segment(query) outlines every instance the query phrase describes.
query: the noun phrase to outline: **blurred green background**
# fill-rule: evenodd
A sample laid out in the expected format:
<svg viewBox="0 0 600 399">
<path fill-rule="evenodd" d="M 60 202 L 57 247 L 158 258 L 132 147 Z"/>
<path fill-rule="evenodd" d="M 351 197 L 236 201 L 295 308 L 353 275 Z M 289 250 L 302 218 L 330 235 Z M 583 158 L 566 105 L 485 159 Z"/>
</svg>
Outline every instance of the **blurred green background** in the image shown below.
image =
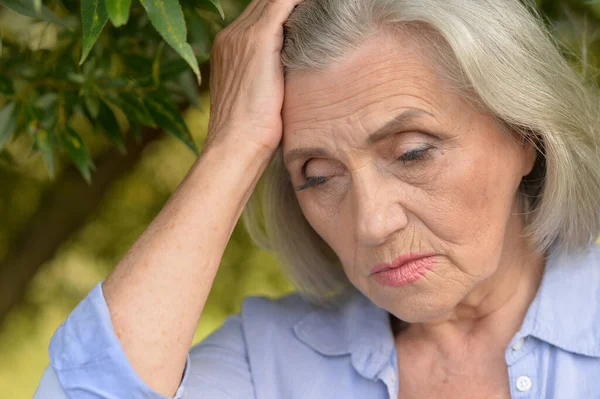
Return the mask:
<svg viewBox="0 0 600 399">
<path fill-rule="evenodd" d="M 209 110 L 208 57 L 214 35 L 234 19 L 248 3 L 244 0 L 164 0 L 181 4 L 187 32 L 167 32 L 161 28 L 161 20 L 134 0 L 129 11 L 111 9 L 112 0 L 106 0 L 109 21 L 103 30 L 87 23 L 80 9 L 92 0 L 74 1 L 0 0 L 0 29 L 2 41 L 0 60 L 0 268 L 0 398 L 30 399 L 48 362 L 47 345 L 55 329 L 95 284 L 106 277 L 163 206 L 192 165 L 206 135 Z M 272 255 L 255 247 L 239 223 L 228 246 L 195 337 L 194 344 L 218 327 L 226 316 L 238 311 L 243 297 L 254 294 L 277 296 L 292 290 L 278 269 Z M 565 56 L 592 82 L 597 82 L 600 51 L 600 0 L 547 1 L 537 1 L 555 37 L 565 46 Z M 196 57 L 190 60 L 185 48 L 170 48 L 175 33 L 187 38 Z M 138 104 L 136 109 L 120 107 L 127 98 Z M 154 93 L 168 99 L 157 109 Z M 90 48 L 89 56 L 80 66 L 81 54 Z M 202 78 L 200 86 L 194 71 L 196 65 Z M 179 15 L 164 16 L 176 22 Z"/>
</svg>

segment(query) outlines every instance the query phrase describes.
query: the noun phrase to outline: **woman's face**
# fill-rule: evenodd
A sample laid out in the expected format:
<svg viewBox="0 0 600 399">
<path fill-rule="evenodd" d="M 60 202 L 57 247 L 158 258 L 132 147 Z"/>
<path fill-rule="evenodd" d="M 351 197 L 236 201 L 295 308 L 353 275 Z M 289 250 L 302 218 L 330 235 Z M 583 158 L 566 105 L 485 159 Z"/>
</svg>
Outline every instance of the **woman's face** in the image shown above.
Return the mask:
<svg viewBox="0 0 600 399">
<path fill-rule="evenodd" d="M 490 116 L 478 111 L 447 89 L 445 84 L 430 67 L 432 60 L 411 48 L 409 40 L 392 40 L 382 35 L 371 39 L 342 62 L 330 66 L 327 72 L 309 74 L 292 71 L 287 78 L 282 116 L 284 125 L 283 154 L 302 210 L 309 223 L 337 254 L 350 281 L 376 304 L 408 322 L 426 321 L 444 315 L 478 288 L 487 285 L 501 272 L 502 265 L 520 246 L 521 219 L 516 214 L 517 189 L 521 180 L 533 167 L 535 151 L 502 131 Z M 408 257 L 424 257 L 392 272 L 373 273 L 374 266 Z"/>
</svg>

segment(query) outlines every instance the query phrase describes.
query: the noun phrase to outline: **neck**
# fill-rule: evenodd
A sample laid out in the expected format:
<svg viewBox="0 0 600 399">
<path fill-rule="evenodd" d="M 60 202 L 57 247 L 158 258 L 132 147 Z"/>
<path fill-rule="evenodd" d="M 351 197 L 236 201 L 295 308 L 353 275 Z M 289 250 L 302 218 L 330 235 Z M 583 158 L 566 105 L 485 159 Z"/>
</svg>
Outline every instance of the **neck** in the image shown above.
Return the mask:
<svg viewBox="0 0 600 399">
<path fill-rule="evenodd" d="M 396 326 L 397 337 L 434 345 L 440 351 L 449 354 L 473 341 L 492 343 L 503 351 L 520 327 L 527 311 L 537 292 L 542 276 L 546 258 L 532 249 L 522 240 L 515 238 L 513 243 L 507 241 L 508 249 L 503 252 L 498 269 L 493 275 L 481 283 L 451 311 L 441 317 L 421 323 L 405 324 L 400 327 Z M 517 234 L 510 234 L 509 237 L 521 237 Z"/>
</svg>

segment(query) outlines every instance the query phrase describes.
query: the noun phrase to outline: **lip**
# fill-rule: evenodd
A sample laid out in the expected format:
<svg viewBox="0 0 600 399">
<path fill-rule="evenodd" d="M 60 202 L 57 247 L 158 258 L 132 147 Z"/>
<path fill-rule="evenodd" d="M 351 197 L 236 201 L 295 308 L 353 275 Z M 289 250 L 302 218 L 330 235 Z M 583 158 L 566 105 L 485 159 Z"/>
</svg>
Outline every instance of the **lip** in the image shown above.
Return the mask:
<svg viewBox="0 0 600 399">
<path fill-rule="evenodd" d="M 371 275 L 377 273 L 401 267 L 411 262 L 422 259 L 434 256 L 435 254 L 431 253 L 427 254 L 420 254 L 413 253 L 409 254 L 402 255 L 397 258 L 391 263 L 380 263 L 376 265 L 371 269 L 370 273 Z"/>
<path fill-rule="evenodd" d="M 383 286 L 400 287 L 416 282 L 424 276 L 426 272 L 434 267 L 434 259 L 435 254 L 410 254 L 401 256 L 391 263 L 382 263 L 374 266 L 371 271 L 370 277 Z"/>
</svg>

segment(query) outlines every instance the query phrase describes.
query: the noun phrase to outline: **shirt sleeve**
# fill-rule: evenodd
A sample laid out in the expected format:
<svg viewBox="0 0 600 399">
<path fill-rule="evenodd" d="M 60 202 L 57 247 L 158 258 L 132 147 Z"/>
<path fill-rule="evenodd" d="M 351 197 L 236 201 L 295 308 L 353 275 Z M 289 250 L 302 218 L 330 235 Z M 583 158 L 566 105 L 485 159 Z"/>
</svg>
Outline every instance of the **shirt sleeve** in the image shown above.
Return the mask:
<svg viewBox="0 0 600 399">
<path fill-rule="evenodd" d="M 44 373 L 37 389 L 35 399 L 57 398 L 82 399 L 115 399 L 119 398 L 144 399 L 170 399 L 151 389 L 136 373 L 130 363 L 114 331 L 108 307 L 102 292 L 101 281 L 92 290 L 78 305 L 53 335 L 49 347 L 50 364 Z M 173 399 L 182 399 L 185 393 L 190 367 L 190 357 L 188 353 L 182 381 Z"/>
<path fill-rule="evenodd" d="M 237 398 L 251 399 L 256 397 L 255 388 L 252 376 L 245 335 L 241 315 L 237 314 L 227 317 L 224 324 L 201 342 L 193 347 L 190 351 L 191 367 L 186 391 L 190 398 L 200 398 L 223 399 Z M 269 395 L 265 397 L 274 397 Z"/>
</svg>

